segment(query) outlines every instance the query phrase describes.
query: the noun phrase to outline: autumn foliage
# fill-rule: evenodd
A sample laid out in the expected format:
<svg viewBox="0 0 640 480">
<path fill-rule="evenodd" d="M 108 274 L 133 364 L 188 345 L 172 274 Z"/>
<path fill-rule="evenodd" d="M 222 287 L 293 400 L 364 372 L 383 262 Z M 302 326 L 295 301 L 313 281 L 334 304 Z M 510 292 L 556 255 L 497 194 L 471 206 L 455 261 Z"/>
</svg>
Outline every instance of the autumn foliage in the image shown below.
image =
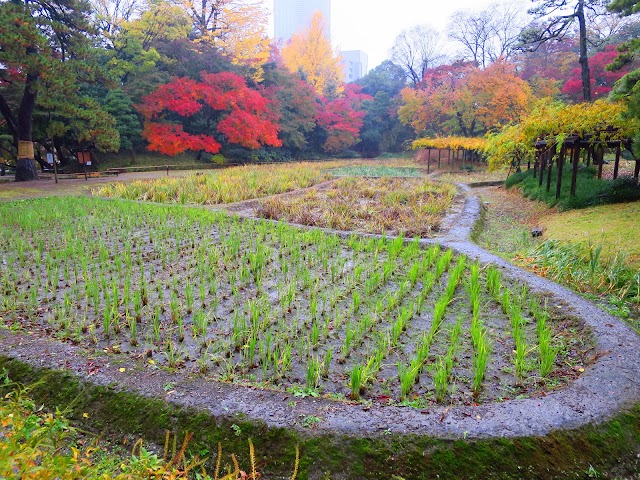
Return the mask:
<svg viewBox="0 0 640 480">
<path fill-rule="evenodd" d="M 403 123 L 411 126 L 417 134 L 461 133 L 466 137 L 477 136 L 500 127 L 505 124 L 516 120 L 528 111 L 531 101 L 531 90 L 527 83 L 515 75 L 513 66 L 503 61 L 499 60 L 482 70 L 468 62 L 446 65 L 427 70 L 423 79 L 416 89 L 406 88 L 401 92 L 403 103 L 398 113 L 400 119 Z"/>
<path fill-rule="evenodd" d="M 348 148 L 356 143 L 359 139 L 359 134 L 364 122 L 365 113 L 361 107 L 364 101 L 374 99 L 370 96 L 360 92 L 361 88 L 353 84 L 346 84 L 344 94 L 340 97 L 332 100 L 322 99 L 321 105 L 318 112 L 317 119 L 318 126 L 325 129 L 327 136 L 323 146 L 324 150 L 329 153 L 335 153 Z"/>
<path fill-rule="evenodd" d="M 609 71 L 605 68 L 614 61 L 619 55 L 617 47 L 613 45 L 608 45 L 604 50 L 597 53 L 589 58 L 589 62 L 591 74 L 591 91 L 594 99 L 602 98 L 608 95 L 611 91 L 616 81 L 630 71 L 631 66 L 627 65 L 620 69 L 612 71 Z M 581 72 L 579 68 L 576 68 L 571 71 L 571 76 L 563 86 L 562 91 L 570 99 L 577 102 L 581 100 L 582 96 L 582 87 Z"/>
<path fill-rule="evenodd" d="M 508 125 L 499 132 L 488 136 L 485 149 L 490 168 L 499 168 L 508 165 L 512 159 L 520 160 L 533 156 L 535 144 L 539 140 L 544 140 L 552 144 L 562 143 L 567 136 L 573 135 L 585 138 L 588 134 L 592 143 L 604 141 L 628 139 L 640 126 L 638 120 L 625 118 L 625 106 L 619 102 L 611 102 L 601 99 L 591 103 L 583 103 L 567 105 L 561 102 L 547 99 L 539 102 L 528 116 L 523 117 L 520 123 Z"/>
<path fill-rule="evenodd" d="M 143 135 L 149 144 L 148 149 L 166 154 L 173 155 L 189 150 L 217 153 L 222 146 L 215 132 L 224 136 L 226 142 L 253 149 L 266 145 L 277 147 L 281 145 L 274 116 L 269 107 L 270 101 L 259 92 L 248 87 L 243 78 L 230 72 L 216 73 L 202 73 L 200 81 L 187 78 L 178 78 L 160 87 L 153 93 L 145 97 L 138 109 L 145 119 Z M 190 126 L 189 130 L 185 130 L 185 126 Z"/>
<path fill-rule="evenodd" d="M 289 43 L 282 50 L 282 58 L 285 66 L 292 72 L 303 72 L 308 82 L 314 87 L 318 94 L 324 96 L 342 93 L 342 70 L 339 57 L 335 56 L 326 33 L 328 29 L 321 13 L 317 12 L 314 16 L 308 28 L 302 32 L 293 36 Z"/>
</svg>

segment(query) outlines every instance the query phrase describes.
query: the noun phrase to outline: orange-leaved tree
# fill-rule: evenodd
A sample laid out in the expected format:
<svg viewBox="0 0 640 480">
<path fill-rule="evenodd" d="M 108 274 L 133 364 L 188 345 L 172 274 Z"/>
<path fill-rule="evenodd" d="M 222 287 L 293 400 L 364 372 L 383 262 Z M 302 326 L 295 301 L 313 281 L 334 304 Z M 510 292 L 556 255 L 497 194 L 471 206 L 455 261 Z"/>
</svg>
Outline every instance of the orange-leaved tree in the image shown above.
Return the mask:
<svg viewBox="0 0 640 480">
<path fill-rule="evenodd" d="M 189 150 L 216 153 L 221 149 L 221 142 L 236 144 L 247 148 L 256 149 L 264 145 L 281 147 L 275 115 L 270 109 L 269 100 L 257 91 L 249 88 L 243 78 L 230 72 L 216 73 L 208 73 L 202 72 L 200 81 L 187 78 L 178 78 L 160 87 L 150 95 L 146 96 L 138 107 L 145 120 L 143 136 L 149 144 L 147 149 L 173 155 Z"/>
<path fill-rule="evenodd" d="M 513 66 L 499 59 L 485 69 L 480 69 L 467 62 L 443 66 L 428 70 L 422 81 L 415 90 L 407 88 L 402 92 L 403 104 L 398 112 L 399 118 L 404 124 L 411 125 L 418 135 L 449 134 L 461 133 L 466 137 L 474 137 L 496 129 L 510 122 L 516 121 L 531 108 L 531 90 L 527 83 L 515 75 Z"/>
<path fill-rule="evenodd" d="M 444 65 L 426 70 L 423 80 L 414 87 L 406 87 L 401 93 L 402 104 L 398 111 L 398 115 L 401 122 L 406 125 L 410 125 L 419 136 L 438 134 L 450 134 L 453 127 L 455 131 L 455 123 L 451 124 L 451 120 L 454 116 L 455 102 L 464 86 L 471 71 L 476 68 L 472 62 L 457 62 L 451 65 Z"/>
<path fill-rule="evenodd" d="M 305 78 L 316 90 L 322 96 L 336 96 L 342 92 L 342 70 L 339 56 L 335 56 L 326 33 L 326 24 L 321 13 L 317 12 L 313 17 L 309 27 L 302 32 L 294 35 L 288 44 L 283 47 L 281 53 L 284 65 L 292 72 L 301 72 Z"/>
<path fill-rule="evenodd" d="M 470 136 L 498 129 L 504 125 L 518 120 L 529 111 L 532 105 L 532 98 L 530 86 L 515 74 L 514 65 L 499 59 L 485 69 L 474 69 L 467 78 L 466 87 L 456 103 L 456 114 L 461 130 L 465 135 Z M 474 122 L 476 126 L 475 130 L 472 126 Z"/>
</svg>

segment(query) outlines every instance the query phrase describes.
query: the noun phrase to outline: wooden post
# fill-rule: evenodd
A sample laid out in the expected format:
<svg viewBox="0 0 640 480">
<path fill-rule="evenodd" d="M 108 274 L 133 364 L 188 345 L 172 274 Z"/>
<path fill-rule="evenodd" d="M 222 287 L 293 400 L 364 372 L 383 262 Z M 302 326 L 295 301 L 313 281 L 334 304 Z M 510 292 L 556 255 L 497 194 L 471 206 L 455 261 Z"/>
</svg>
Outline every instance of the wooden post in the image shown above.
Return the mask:
<svg viewBox="0 0 640 480">
<path fill-rule="evenodd" d="M 546 166 L 549 154 L 549 151 L 544 151 L 541 156 L 541 160 L 539 176 L 539 187 L 541 187 L 543 183 L 544 173 Z"/>
<path fill-rule="evenodd" d="M 554 160 L 552 156 L 548 161 L 547 172 L 547 178 L 546 191 L 549 192 L 550 191 L 551 181 L 552 172 Z M 556 161 L 556 165 L 559 161 L 559 157 Z M 562 150 L 560 154 L 561 156 L 562 154 Z"/>
<path fill-rule="evenodd" d="M 428 155 L 427 156 L 427 172 L 429 175 L 430 171 L 430 166 L 431 152 L 431 148 L 427 148 Z"/>
<path fill-rule="evenodd" d="M 446 149 L 448 150 L 447 161 L 449 168 L 451 167 L 451 148 Z"/>
<path fill-rule="evenodd" d="M 591 161 L 593 154 L 593 147 L 591 144 L 586 150 L 586 163 L 587 167 L 590 166 Z"/>
<path fill-rule="evenodd" d="M 637 181 L 639 179 L 640 173 L 640 159 L 636 159 L 635 162 L 634 177 Z"/>
<path fill-rule="evenodd" d="M 597 149 L 594 152 L 594 162 L 598 161 L 598 179 L 602 179 L 603 162 L 604 152 L 604 148 L 602 145 L 598 145 Z"/>
<path fill-rule="evenodd" d="M 557 163 L 557 170 L 558 170 L 556 186 L 556 199 L 559 199 L 561 192 L 562 176 L 565 159 L 566 153 L 566 144 L 563 143 L 559 157 Z"/>
<path fill-rule="evenodd" d="M 579 163 L 580 159 L 580 143 L 578 139 L 575 144 L 574 149 L 571 184 L 570 197 L 574 197 L 576 193 L 576 188 L 578 168 Z"/>
<path fill-rule="evenodd" d="M 441 150 L 439 147 L 438 152 L 438 169 L 442 168 L 441 167 Z"/>
<path fill-rule="evenodd" d="M 618 141 L 616 147 L 616 153 L 614 166 L 614 170 L 613 179 L 617 179 L 619 170 L 619 165 L 621 153 L 621 143 L 622 142 Z"/>
</svg>

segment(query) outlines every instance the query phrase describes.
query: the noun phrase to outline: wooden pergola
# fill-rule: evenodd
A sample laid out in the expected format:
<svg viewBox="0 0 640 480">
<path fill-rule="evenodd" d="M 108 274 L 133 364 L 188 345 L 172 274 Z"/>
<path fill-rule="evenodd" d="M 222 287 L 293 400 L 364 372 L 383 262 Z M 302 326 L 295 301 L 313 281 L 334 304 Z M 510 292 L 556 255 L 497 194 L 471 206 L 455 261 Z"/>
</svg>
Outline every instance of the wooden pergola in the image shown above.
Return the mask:
<svg viewBox="0 0 640 480">
<path fill-rule="evenodd" d="M 583 136 L 573 135 L 566 137 L 562 143 L 558 152 L 558 142 L 554 140 L 538 140 L 535 145 L 535 159 L 533 167 L 533 176 L 538 178 L 539 187 L 542 187 L 546 174 L 546 190 L 550 192 L 553 165 L 556 164 L 558 173 L 556 181 L 556 198 L 560 198 L 564 167 L 567 161 L 571 163 L 571 184 L 570 195 L 575 197 L 578 170 L 581 159 L 586 166 L 592 165 L 598 165 L 598 178 L 601 179 L 604 161 L 604 148 L 615 149 L 615 158 L 613 178 L 618 179 L 622 147 L 630 147 L 630 139 L 609 139 L 614 136 L 615 130 L 608 130 L 595 135 L 587 135 Z M 637 182 L 640 174 L 640 159 L 635 159 L 634 177 Z M 531 162 L 528 162 L 528 169 L 531 169 Z"/>
<path fill-rule="evenodd" d="M 415 150 L 426 150 L 427 154 L 427 173 L 430 173 L 432 158 L 432 151 L 437 151 L 437 165 L 440 169 L 443 158 L 443 151 L 446 152 L 445 158 L 448 165 L 452 165 L 452 163 L 461 161 L 464 167 L 465 161 L 472 162 L 477 152 L 483 151 L 485 141 L 481 138 L 451 137 L 440 137 L 436 138 L 424 138 L 413 141 L 412 148 Z M 432 160 L 436 161 L 434 154 Z"/>
</svg>

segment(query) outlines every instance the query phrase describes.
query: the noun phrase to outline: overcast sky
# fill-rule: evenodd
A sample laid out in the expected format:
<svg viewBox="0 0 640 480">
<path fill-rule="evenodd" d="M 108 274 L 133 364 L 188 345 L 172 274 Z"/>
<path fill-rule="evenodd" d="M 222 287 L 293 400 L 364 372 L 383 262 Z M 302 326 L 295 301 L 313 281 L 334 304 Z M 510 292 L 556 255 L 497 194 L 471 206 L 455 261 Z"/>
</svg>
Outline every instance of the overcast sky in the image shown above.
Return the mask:
<svg viewBox="0 0 640 480">
<path fill-rule="evenodd" d="M 374 0 L 332 0 L 332 43 L 341 50 L 361 50 L 368 54 L 370 70 L 389 57 L 389 52 L 396 36 L 403 30 L 419 24 L 430 24 L 445 33 L 450 15 L 459 10 L 481 10 L 497 0 L 394 0 L 390 1 Z M 265 5 L 272 9 L 274 0 L 265 0 Z M 525 2 L 525 9 L 529 2 Z"/>
</svg>

